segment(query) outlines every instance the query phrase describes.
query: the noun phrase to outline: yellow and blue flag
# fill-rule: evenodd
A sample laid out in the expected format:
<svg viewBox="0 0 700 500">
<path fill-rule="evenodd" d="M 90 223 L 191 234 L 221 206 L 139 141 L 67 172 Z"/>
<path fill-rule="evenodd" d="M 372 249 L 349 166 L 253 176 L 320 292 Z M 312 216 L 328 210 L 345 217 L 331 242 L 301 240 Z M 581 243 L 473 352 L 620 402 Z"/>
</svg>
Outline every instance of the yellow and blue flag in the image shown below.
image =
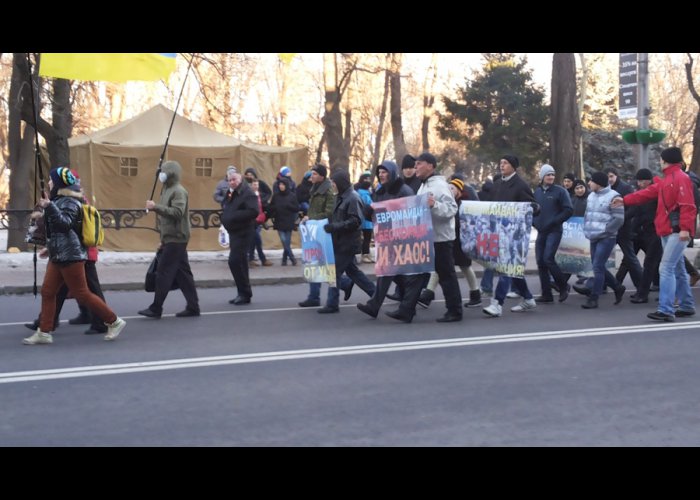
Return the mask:
<svg viewBox="0 0 700 500">
<path fill-rule="evenodd" d="M 176 68 L 176 53 L 42 53 L 39 72 L 41 76 L 80 80 L 100 80 L 116 82 L 122 82 L 130 80 L 153 80 L 166 79 Z"/>
</svg>

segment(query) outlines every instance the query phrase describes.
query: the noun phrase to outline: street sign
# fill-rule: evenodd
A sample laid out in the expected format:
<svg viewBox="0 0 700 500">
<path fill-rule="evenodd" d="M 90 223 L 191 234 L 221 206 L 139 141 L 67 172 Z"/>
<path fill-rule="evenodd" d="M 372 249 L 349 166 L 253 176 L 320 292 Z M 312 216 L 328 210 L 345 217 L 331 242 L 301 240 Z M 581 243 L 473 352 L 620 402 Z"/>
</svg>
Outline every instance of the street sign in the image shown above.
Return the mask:
<svg viewBox="0 0 700 500">
<path fill-rule="evenodd" d="M 619 74 L 619 106 L 618 117 L 621 119 L 637 118 L 637 90 L 638 82 L 637 53 L 620 53 Z"/>
</svg>

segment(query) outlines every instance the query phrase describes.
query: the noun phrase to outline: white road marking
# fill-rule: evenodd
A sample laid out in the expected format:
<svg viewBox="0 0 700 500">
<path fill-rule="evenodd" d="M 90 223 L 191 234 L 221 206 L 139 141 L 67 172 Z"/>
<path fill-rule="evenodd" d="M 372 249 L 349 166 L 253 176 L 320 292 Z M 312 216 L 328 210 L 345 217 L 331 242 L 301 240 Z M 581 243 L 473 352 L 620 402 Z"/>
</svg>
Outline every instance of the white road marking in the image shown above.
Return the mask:
<svg viewBox="0 0 700 500">
<path fill-rule="evenodd" d="M 0 383 L 36 381 L 154 371 L 276 361 L 321 358 L 325 357 L 381 353 L 441 348 L 460 347 L 502 343 L 560 339 L 638 333 L 691 330 L 700 327 L 700 321 L 673 324 L 663 323 L 597 328 L 551 331 L 477 337 L 364 345 L 271 352 L 179 359 L 132 363 L 14 372 L 0 373 Z"/>
</svg>

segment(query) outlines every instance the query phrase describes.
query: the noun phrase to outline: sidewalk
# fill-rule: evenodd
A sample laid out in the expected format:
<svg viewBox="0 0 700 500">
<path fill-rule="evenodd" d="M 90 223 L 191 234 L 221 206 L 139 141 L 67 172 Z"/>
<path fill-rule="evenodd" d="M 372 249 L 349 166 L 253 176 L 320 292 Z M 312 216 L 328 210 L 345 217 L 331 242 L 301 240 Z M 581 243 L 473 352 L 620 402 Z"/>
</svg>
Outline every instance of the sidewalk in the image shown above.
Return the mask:
<svg viewBox="0 0 700 500">
<path fill-rule="evenodd" d="M 104 290 L 143 290 L 146 271 L 154 255 L 154 252 L 113 252 L 105 251 L 100 253 L 97 269 L 101 284 Z M 34 279 L 33 272 L 33 251 L 13 254 L 0 250 L 0 267 L 1 271 L 0 294 L 19 294 L 32 293 Z M 193 273 L 197 286 L 201 288 L 222 287 L 233 287 L 234 283 L 227 264 L 228 250 L 188 253 Z M 300 257 L 301 249 L 293 249 L 300 263 L 296 266 L 281 266 L 282 250 L 265 250 L 266 256 L 275 265 L 267 267 L 250 267 L 250 277 L 252 286 L 305 283 Z M 526 266 L 526 274 L 537 274 L 534 249 L 531 245 Z M 37 258 L 37 285 L 41 285 L 47 260 Z M 376 279 L 374 264 L 360 264 L 360 268 L 372 280 Z M 698 248 L 687 248 L 685 254 L 694 263 Z M 478 263 L 474 267 L 477 277 L 481 275 L 483 269 Z M 616 253 L 618 266 L 622 255 L 619 249 Z M 457 274 L 461 277 L 461 273 L 458 269 Z"/>
</svg>

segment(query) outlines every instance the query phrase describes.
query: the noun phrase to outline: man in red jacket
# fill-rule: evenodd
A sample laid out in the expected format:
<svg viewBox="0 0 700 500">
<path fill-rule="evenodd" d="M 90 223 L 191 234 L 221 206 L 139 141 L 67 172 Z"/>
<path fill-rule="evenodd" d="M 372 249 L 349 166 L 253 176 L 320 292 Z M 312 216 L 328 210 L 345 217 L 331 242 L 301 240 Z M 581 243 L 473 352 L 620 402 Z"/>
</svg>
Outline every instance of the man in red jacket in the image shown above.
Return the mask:
<svg viewBox="0 0 700 500">
<path fill-rule="evenodd" d="M 692 182 L 682 169 L 683 158 L 679 147 L 670 147 L 661 152 L 663 178 L 655 177 L 654 183 L 645 189 L 626 195 L 622 200 L 618 198 L 611 203 L 613 207 L 625 205 L 637 205 L 657 200 L 658 204 L 654 223 L 657 233 L 662 240 L 663 254 L 659 269 L 660 277 L 660 289 L 658 310 L 647 315 L 650 319 L 671 322 L 677 317 L 687 317 L 695 314 L 695 302 L 690 289 L 688 275 L 685 269 L 683 257 L 690 238 L 694 237 L 697 211 L 694 198 Z M 679 301 L 679 308 L 675 313 L 673 304 L 676 297 Z"/>
</svg>

